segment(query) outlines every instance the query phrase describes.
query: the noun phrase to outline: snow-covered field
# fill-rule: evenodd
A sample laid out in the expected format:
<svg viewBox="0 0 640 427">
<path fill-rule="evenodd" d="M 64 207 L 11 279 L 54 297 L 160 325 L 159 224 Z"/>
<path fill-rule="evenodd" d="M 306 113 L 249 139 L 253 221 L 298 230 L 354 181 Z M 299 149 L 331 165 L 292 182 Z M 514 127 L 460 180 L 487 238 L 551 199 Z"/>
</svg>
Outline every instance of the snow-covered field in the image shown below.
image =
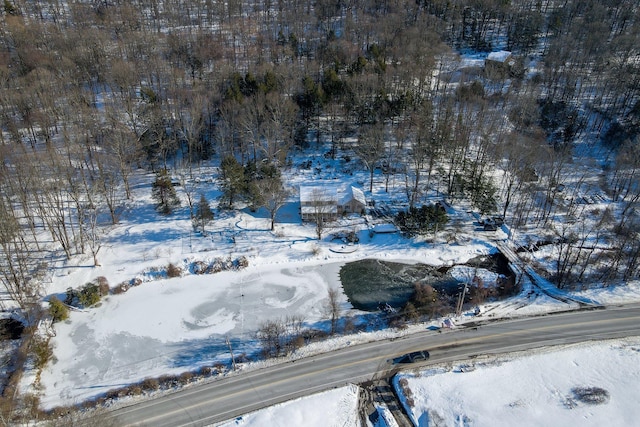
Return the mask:
<svg viewBox="0 0 640 427">
<path fill-rule="evenodd" d="M 533 353 L 508 355 L 469 362 L 436 367 L 416 373 L 404 373 L 396 377 L 394 384 L 403 394 L 403 403 L 416 426 L 495 426 L 635 426 L 640 418 L 640 406 L 637 399 L 640 394 L 640 337 L 627 339 L 575 345 L 538 351 Z M 581 400 L 578 395 L 581 389 L 594 391 L 601 403 Z"/>
</svg>

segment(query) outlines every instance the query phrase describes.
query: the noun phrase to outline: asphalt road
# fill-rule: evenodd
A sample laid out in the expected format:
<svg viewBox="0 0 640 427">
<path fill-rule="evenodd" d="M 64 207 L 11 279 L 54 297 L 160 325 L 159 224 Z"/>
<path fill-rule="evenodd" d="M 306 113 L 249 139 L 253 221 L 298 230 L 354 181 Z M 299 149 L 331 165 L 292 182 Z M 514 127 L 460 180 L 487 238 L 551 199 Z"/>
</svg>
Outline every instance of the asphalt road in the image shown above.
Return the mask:
<svg viewBox="0 0 640 427">
<path fill-rule="evenodd" d="M 152 426 L 156 427 L 203 426 L 230 419 L 281 402 L 350 383 L 361 383 L 392 374 L 399 366 L 391 364 L 391 359 L 408 352 L 425 349 L 430 351 L 431 359 L 423 365 L 454 361 L 462 361 L 490 354 L 496 354 L 539 347 L 630 336 L 640 336 L 640 304 L 621 307 L 609 307 L 605 309 L 574 312 L 483 324 L 459 330 L 441 331 L 427 331 L 402 338 L 351 346 L 337 351 L 250 372 L 244 372 L 206 384 L 193 386 L 158 398 L 114 411 L 118 426 Z"/>
</svg>

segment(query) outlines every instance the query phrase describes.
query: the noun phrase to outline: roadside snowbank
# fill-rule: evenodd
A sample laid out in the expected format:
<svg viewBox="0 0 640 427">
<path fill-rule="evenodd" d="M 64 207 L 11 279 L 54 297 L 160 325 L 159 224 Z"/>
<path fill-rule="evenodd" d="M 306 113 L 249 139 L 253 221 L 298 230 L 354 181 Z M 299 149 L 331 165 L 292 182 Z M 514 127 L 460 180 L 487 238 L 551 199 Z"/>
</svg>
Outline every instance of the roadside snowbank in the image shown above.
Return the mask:
<svg viewBox="0 0 640 427">
<path fill-rule="evenodd" d="M 600 426 L 604 425 L 621 426 L 637 425 L 640 414 L 640 407 L 637 403 L 640 392 L 640 337 L 593 343 L 586 343 L 528 353 L 522 353 L 489 358 L 485 360 L 433 367 L 417 373 L 402 373 L 395 378 L 394 385 L 402 396 L 403 403 L 415 425 L 425 426 L 430 425 L 493 427 L 560 425 Z M 579 388 L 603 389 L 603 404 L 589 404 L 580 400 L 575 392 Z"/>
<path fill-rule="evenodd" d="M 316 394 L 303 398 L 290 401 L 239 417 L 233 420 L 216 425 L 222 427 L 242 426 L 247 427 L 284 426 L 327 427 L 325 426 L 359 427 L 358 404 L 359 387 L 352 385 Z"/>
</svg>

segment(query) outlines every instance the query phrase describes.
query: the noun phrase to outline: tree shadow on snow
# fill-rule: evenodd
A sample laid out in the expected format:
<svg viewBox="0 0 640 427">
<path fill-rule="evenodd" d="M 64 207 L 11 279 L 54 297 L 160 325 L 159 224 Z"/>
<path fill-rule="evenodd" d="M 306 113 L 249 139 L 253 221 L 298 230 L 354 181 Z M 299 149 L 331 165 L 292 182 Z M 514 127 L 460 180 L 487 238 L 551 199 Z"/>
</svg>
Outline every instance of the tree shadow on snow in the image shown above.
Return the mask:
<svg viewBox="0 0 640 427">
<path fill-rule="evenodd" d="M 281 207 L 276 214 L 275 220 L 276 224 L 301 224 L 301 218 L 299 212 L 299 208 L 300 204 L 297 202 L 289 202 Z M 256 219 L 264 219 L 270 221 L 270 215 L 267 209 L 261 207 L 253 211 L 248 208 L 243 209 L 242 212 Z"/>
<path fill-rule="evenodd" d="M 184 232 L 178 229 L 170 227 L 160 228 L 150 230 L 140 230 L 132 233 L 128 228 L 125 233 L 118 236 L 115 236 L 109 239 L 111 244 L 120 243 L 124 243 L 132 245 L 134 244 L 149 243 L 159 243 L 178 239 L 183 236 Z"/>
<path fill-rule="evenodd" d="M 255 339 L 245 339 L 238 337 L 229 337 L 228 344 L 225 337 L 217 335 L 204 339 L 187 340 L 174 344 L 175 349 L 171 352 L 175 355 L 170 362 L 170 366 L 176 368 L 193 368 L 198 366 L 211 365 L 218 362 L 230 363 L 231 358 L 230 347 L 237 362 L 243 357 L 248 357 L 252 358 L 256 353 L 260 351 L 258 344 Z"/>
</svg>

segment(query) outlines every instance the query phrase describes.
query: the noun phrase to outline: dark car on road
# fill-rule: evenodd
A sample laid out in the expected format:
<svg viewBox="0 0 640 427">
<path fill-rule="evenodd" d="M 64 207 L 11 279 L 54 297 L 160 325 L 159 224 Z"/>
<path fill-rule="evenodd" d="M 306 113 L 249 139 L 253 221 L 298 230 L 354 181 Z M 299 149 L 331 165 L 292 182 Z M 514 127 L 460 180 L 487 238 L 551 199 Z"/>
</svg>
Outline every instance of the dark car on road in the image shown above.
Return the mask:
<svg viewBox="0 0 640 427">
<path fill-rule="evenodd" d="M 429 352 L 425 350 L 417 351 L 406 354 L 397 358 L 393 359 L 394 364 L 402 364 L 419 362 L 428 360 L 430 356 Z"/>
</svg>

